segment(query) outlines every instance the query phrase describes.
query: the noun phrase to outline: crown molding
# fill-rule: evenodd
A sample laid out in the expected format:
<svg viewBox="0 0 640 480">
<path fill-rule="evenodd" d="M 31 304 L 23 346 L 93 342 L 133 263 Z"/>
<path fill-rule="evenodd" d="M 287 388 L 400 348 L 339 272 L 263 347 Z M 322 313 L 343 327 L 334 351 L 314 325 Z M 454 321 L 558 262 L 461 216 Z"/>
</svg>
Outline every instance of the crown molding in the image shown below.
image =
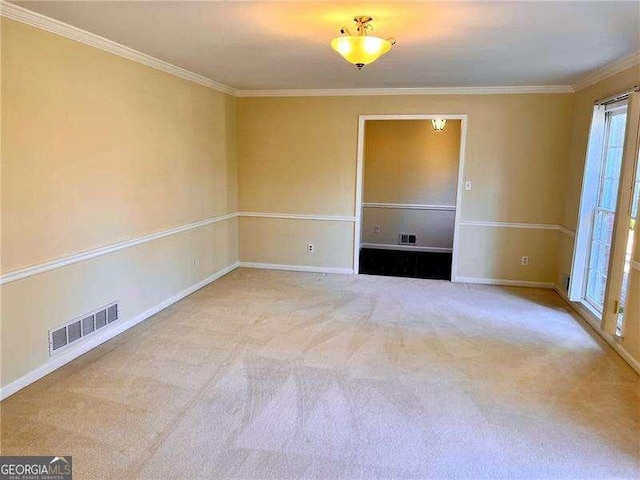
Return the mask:
<svg viewBox="0 0 640 480">
<path fill-rule="evenodd" d="M 590 86 L 625 70 L 640 64 L 640 52 L 635 53 L 622 59 L 612 62 L 600 69 L 585 76 L 573 85 L 573 90 L 578 91 Z"/>
<path fill-rule="evenodd" d="M 4 17 L 30 25 L 71 39 L 97 48 L 187 80 L 224 93 L 235 96 L 237 91 L 231 87 L 138 51 L 108 39 L 52 18 L 2 0 L 0 0 L 0 15 Z"/>
<path fill-rule="evenodd" d="M 452 87 L 400 88 L 355 88 L 333 89 L 285 89 L 239 90 L 146 54 L 98 35 L 8 2 L 4 0 L 0 0 L 0 15 L 80 42 L 204 86 L 237 97 L 291 97 L 340 96 L 407 95 L 456 95 L 465 94 L 469 95 L 490 94 L 526 94 L 539 93 L 544 94 L 573 93 L 574 89 L 569 85 L 529 86 Z"/>
<path fill-rule="evenodd" d="M 334 89 L 275 89 L 253 90 L 236 90 L 236 97 L 306 97 L 339 96 L 412 95 L 474 95 L 497 94 L 553 94 L 574 93 L 573 85 L 543 85 L 541 86 L 499 86 L 477 87 L 436 87 L 414 88 L 356 88 Z"/>
<path fill-rule="evenodd" d="M 237 89 L 146 54 L 98 35 L 8 2 L 4 0 L 0 0 L 0 16 L 24 23 L 80 42 L 204 86 L 237 97 L 301 97 L 346 96 L 433 95 L 481 95 L 504 94 L 558 94 L 573 93 L 636 65 L 640 64 L 640 52 L 607 65 L 601 69 L 587 75 L 573 85 L 503 86 L 469 87 L 384 88 L 281 89 Z"/>
</svg>

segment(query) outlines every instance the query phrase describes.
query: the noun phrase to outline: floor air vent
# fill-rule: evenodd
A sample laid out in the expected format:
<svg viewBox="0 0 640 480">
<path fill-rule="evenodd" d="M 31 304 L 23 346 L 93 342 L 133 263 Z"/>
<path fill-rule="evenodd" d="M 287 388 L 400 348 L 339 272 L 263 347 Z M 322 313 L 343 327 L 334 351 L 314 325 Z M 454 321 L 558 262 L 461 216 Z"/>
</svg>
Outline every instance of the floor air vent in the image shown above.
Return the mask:
<svg viewBox="0 0 640 480">
<path fill-rule="evenodd" d="M 49 344 L 50 356 L 84 337 L 88 336 L 114 322 L 119 319 L 119 309 L 116 301 L 91 313 L 83 315 L 83 316 L 55 329 L 49 331 Z"/>
</svg>

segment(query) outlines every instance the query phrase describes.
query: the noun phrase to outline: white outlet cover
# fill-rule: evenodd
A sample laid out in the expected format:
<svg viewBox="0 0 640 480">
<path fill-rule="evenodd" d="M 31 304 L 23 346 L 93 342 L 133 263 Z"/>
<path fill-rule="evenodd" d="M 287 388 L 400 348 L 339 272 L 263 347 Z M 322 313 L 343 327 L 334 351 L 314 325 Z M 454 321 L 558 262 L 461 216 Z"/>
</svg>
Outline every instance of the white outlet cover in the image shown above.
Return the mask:
<svg viewBox="0 0 640 480">
<path fill-rule="evenodd" d="M 381 234 L 382 232 L 382 227 L 380 226 L 374 226 L 373 229 L 373 233 L 376 234 Z"/>
<path fill-rule="evenodd" d="M 472 190 L 472 182 L 468 180 L 465 183 L 465 190 L 468 191 Z"/>
</svg>

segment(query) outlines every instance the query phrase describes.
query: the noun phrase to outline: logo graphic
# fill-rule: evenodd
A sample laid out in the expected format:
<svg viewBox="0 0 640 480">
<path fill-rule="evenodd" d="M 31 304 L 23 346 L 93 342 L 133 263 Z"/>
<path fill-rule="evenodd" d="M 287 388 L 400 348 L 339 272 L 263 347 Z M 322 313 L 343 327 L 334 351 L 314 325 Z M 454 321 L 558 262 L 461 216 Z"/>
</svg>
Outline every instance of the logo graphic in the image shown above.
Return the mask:
<svg viewBox="0 0 640 480">
<path fill-rule="evenodd" d="M 72 456 L 0 456 L 0 480 L 72 480 Z"/>
</svg>

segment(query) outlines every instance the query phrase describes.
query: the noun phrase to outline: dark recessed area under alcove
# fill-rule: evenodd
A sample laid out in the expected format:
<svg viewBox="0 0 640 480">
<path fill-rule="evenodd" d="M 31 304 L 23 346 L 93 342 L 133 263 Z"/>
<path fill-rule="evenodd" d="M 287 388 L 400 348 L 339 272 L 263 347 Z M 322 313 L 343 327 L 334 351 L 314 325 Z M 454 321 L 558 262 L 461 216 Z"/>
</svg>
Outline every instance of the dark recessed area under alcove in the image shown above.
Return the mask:
<svg viewBox="0 0 640 480">
<path fill-rule="evenodd" d="M 444 280 L 451 280 L 451 273 L 452 253 L 443 252 L 398 251 L 392 250 L 361 248 L 360 253 L 359 273 L 364 274 Z"/>
</svg>

